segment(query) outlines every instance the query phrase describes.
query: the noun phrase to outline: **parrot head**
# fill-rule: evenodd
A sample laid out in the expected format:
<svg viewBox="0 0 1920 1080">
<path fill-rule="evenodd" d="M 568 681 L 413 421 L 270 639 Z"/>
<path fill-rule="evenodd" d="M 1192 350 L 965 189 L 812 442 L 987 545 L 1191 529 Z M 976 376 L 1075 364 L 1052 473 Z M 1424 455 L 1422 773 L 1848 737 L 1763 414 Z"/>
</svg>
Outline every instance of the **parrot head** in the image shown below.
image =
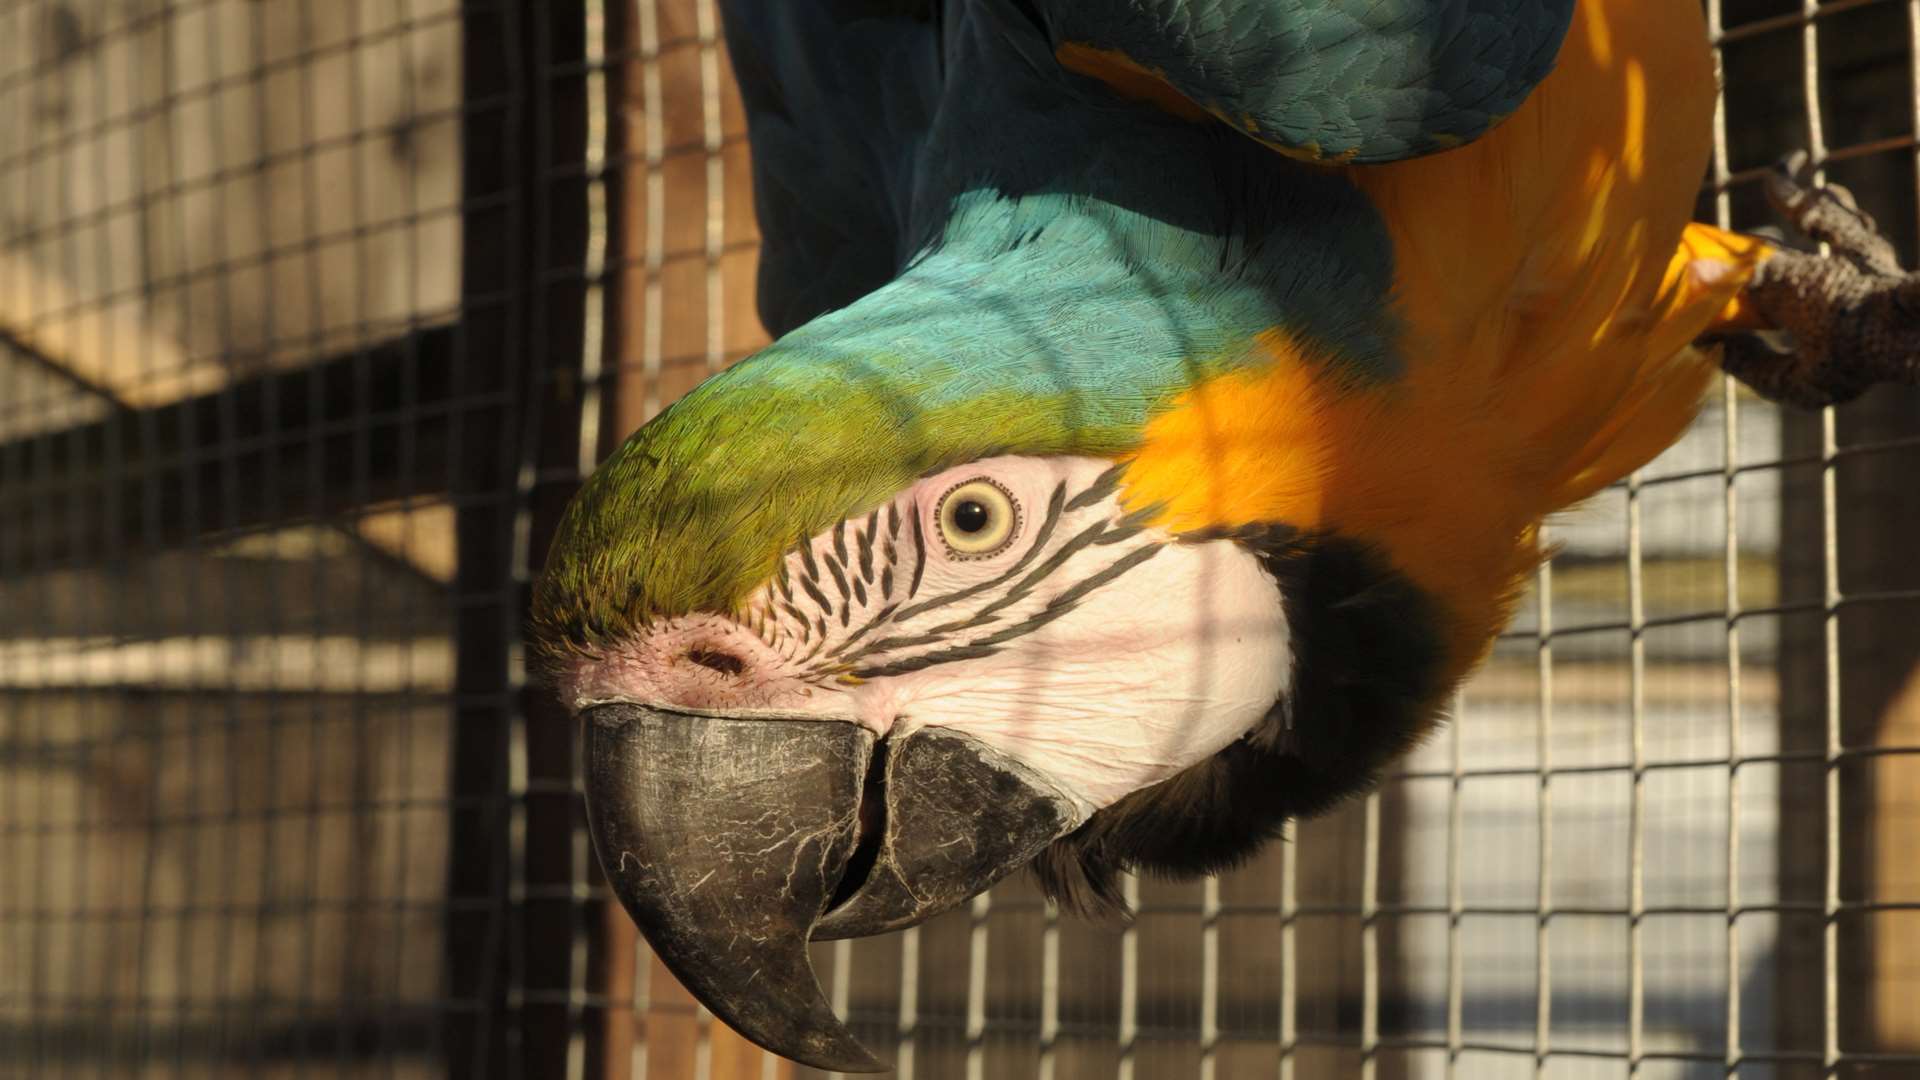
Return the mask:
<svg viewBox="0 0 1920 1080">
<path fill-rule="evenodd" d="M 1101 204 L 976 199 L 951 235 L 999 240 L 947 244 L 886 286 L 708 380 L 635 433 L 586 483 L 566 513 L 535 596 L 534 628 L 553 685 L 583 723 L 592 832 L 608 878 L 664 961 L 718 1016 L 779 1053 L 834 1069 L 875 1065 L 831 1013 L 808 964 L 807 941 L 889 932 L 952 908 L 1027 865 L 1066 907 L 1098 913 L 1119 907 L 1116 875 L 1133 868 L 1192 874 L 1229 865 L 1278 832 L 1287 816 L 1319 808 L 1362 785 L 1429 722 L 1444 679 L 1431 602 L 1371 545 L 1289 521 L 1173 510 L 1165 462 L 1143 478 L 1150 417 L 1191 402 L 1193 384 L 1272 360 L 1238 314 L 1246 281 L 1218 272 L 1226 242 L 1193 243 Z M 1195 473 L 1174 483 L 1214 503 L 1233 479 Z M 1327 381 L 1363 380 L 1354 362 L 1325 362 Z M 1207 468 L 1204 438 L 1173 471 Z"/>
</svg>

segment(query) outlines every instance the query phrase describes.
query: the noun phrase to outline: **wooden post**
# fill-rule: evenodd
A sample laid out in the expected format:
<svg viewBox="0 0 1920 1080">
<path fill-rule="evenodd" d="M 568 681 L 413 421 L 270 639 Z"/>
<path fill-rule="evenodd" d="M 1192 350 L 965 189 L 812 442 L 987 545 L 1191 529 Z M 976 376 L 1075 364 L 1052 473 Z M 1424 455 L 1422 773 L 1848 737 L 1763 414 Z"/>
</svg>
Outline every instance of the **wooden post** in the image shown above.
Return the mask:
<svg viewBox="0 0 1920 1080">
<path fill-rule="evenodd" d="M 455 519 L 456 687 L 446 955 L 447 994 L 465 1008 L 447 1021 L 446 1069 L 451 1077 L 564 1075 L 571 1025 L 573 799 L 563 792 L 571 771 L 573 728 L 545 697 L 515 691 L 512 647 L 525 623 L 527 603 L 514 562 L 518 474 L 528 464 L 540 478 L 530 495 L 530 570 L 537 569 L 571 487 L 543 479 L 577 460 L 586 238 L 584 0 L 553 0 L 540 4 L 474 0 L 463 10 L 462 225 L 461 306 L 449 457 Z M 522 862 L 513 867 L 510 759 L 516 711 L 526 718 L 520 732 L 530 790 L 525 794 Z M 527 887 L 518 911 L 509 888 L 517 872 Z M 522 1000 L 510 1004 L 506 991 L 517 984 Z"/>
<path fill-rule="evenodd" d="M 753 285 L 758 249 L 744 117 L 719 28 L 714 0 L 620 0 L 608 3 L 607 53 L 620 59 L 609 73 L 608 283 L 604 324 L 609 391 L 605 394 L 600 455 L 604 457 L 657 411 L 713 372 L 764 345 L 768 339 L 755 314 Z M 625 910 L 610 903 L 601 915 L 602 937 L 597 964 L 609 1004 L 605 1029 L 588 1065 L 588 1075 L 625 1080 L 639 1058 L 649 1076 L 692 1077 L 703 1054 L 712 1080 L 792 1078 L 793 1063 L 766 1054 L 703 1012 L 654 955 L 644 949 Z"/>
</svg>

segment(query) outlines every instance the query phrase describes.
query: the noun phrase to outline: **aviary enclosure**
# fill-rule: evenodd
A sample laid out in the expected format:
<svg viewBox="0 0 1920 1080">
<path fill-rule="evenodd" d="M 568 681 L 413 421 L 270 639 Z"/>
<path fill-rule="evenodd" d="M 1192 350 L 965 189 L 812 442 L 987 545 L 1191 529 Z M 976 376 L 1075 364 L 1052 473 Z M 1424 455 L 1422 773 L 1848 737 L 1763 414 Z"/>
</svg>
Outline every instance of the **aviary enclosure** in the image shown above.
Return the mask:
<svg viewBox="0 0 1920 1080">
<path fill-rule="evenodd" d="M 712 0 L 9 0 L 0 6 L 0 1077 L 799 1077 L 710 1020 L 651 958 L 599 879 L 584 833 L 573 727 L 525 676 L 522 612 L 558 509 L 594 460 L 680 392 L 766 341 L 751 303 L 757 252 L 746 138 Z M 1727 383 L 1680 446 L 1550 530 L 1559 551 L 1447 727 L 1379 789 L 1218 881 L 1132 883 L 1140 917 L 1122 933 L 1059 919 L 1022 878 L 916 931 L 815 948 L 832 1000 L 903 1077 L 1905 1078 L 1920 1067 L 1920 397 L 1886 389 L 1826 414 L 1786 414 Z M 1779 154 L 1804 145 L 1916 259 L 1917 0 L 1708 0 L 1726 88 L 1701 218 L 1748 229 L 1770 220 L 1754 180 Z"/>
</svg>

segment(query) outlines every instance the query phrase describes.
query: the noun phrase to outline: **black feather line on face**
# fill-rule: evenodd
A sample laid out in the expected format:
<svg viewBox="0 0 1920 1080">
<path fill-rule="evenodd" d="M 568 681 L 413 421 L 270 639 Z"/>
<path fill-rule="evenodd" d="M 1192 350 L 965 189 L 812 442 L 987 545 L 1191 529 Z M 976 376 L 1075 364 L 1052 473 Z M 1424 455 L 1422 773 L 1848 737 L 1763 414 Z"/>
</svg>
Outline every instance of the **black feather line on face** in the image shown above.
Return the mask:
<svg viewBox="0 0 1920 1080">
<path fill-rule="evenodd" d="M 826 562 L 826 566 L 839 592 L 843 607 L 851 595 L 847 577 L 836 560 L 829 558 Z"/>
<path fill-rule="evenodd" d="M 910 516 L 912 538 L 915 555 L 915 563 L 908 590 L 909 600 L 916 595 L 923 576 L 926 558 L 926 546 L 920 522 L 920 515 L 916 512 Z"/>
<path fill-rule="evenodd" d="M 804 591 L 825 614 L 832 615 L 833 607 L 826 595 L 812 580 L 803 577 L 800 582 Z"/>
<path fill-rule="evenodd" d="M 1099 502 L 1117 490 L 1120 479 L 1125 470 L 1125 465 L 1117 464 L 1104 471 L 1092 481 L 1089 487 L 1076 495 L 1065 507 L 1066 511 L 1072 512 L 1087 508 Z"/>
<path fill-rule="evenodd" d="M 1105 522 L 1097 522 L 1073 537 L 998 600 L 983 609 L 983 614 L 996 611 L 1024 599 L 1039 583 L 1058 570 L 1077 553 L 1094 544 L 1109 530 Z"/>
<path fill-rule="evenodd" d="M 801 625 L 803 634 L 810 633 L 810 624 L 807 616 L 797 607 L 790 603 L 783 602 L 779 605 L 785 612 Z"/>
<path fill-rule="evenodd" d="M 986 637 L 973 639 L 964 644 L 853 671 L 856 676 L 868 678 L 920 669 L 939 663 L 989 654 L 1008 642 L 1038 629 L 1072 610 L 1091 592 L 1110 583 L 1158 553 L 1163 545 L 1153 544 L 1135 549 L 1064 591 L 1039 611 L 1020 622 L 1001 629 Z M 992 623 L 998 617 L 982 612 L 969 618 L 933 628 L 918 636 L 878 639 L 854 660 L 905 648 L 938 643 L 957 633 Z M 989 646 L 988 653 L 978 655 L 965 650 Z M 1034 573 L 1052 572 L 1043 568 Z"/>
<path fill-rule="evenodd" d="M 967 644 L 938 650 L 916 656 L 904 658 L 875 667 L 854 670 L 853 674 L 860 679 L 870 679 L 913 672 L 938 664 L 987 657 L 999 651 L 997 647 Z"/>
<path fill-rule="evenodd" d="M 1095 521 L 1057 550 L 1006 593 L 972 614 L 910 635 L 877 639 L 849 659 L 854 664 L 895 650 L 939 643 L 947 637 L 988 626 L 998 621 L 999 612 L 1025 598 L 1042 581 L 1065 565 L 1075 554 L 1100 541 L 1108 527 L 1104 521 Z M 1026 551 L 1009 568 L 989 580 L 929 598 L 894 612 L 894 622 L 904 622 L 929 611 L 980 595 L 1015 579 L 1042 555 L 1069 505 L 1066 484 L 1062 482 L 1051 492 L 1046 513 Z M 1072 588 L 1067 603 L 1050 605 L 1051 613 L 1043 612 L 995 634 L 993 640 L 1000 643 L 1034 630 L 1067 611 L 1079 597 L 1149 557 L 1135 552 Z M 1108 470 L 1087 490 L 1094 490 L 1114 470 Z M 830 660 L 844 651 L 844 645 L 827 654 Z M 1128 535 L 1138 534 L 1138 527 L 1128 530 Z M 917 515 L 914 535 L 919 539 Z"/>
<path fill-rule="evenodd" d="M 1447 689 L 1441 682 L 1444 649 L 1438 604 L 1370 547 L 1332 535 L 1301 536 L 1279 526 L 1237 531 L 1232 538 L 1253 550 L 1278 584 L 1291 636 L 1293 676 L 1288 691 L 1246 737 L 1162 783 L 1143 789 L 1098 812 L 1073 833 L 1049 846 L 1033 864 L 1044 891 L 1065 908 L 1097 919 L 1125 918 L 1118 874 L 1134 869 L 1179 876 L 1218 872 L 1240 863 L 1281 832 L 1289 818 L 1317 814 L 1372 786 L 1386 765 L 1435 724 Z"/>
<path fill-rule="evenodd" d="M 877 528 L 878 510 L 874 510 L 869 516 L 864 528 L 859 530 L 856 537 L 859 555 L 860 578 L 866 582 L 871 583 L 873 579 L 873 540 Z"/>
<path fill-rule="evenodd" d="M 869 649 L 863 651 L 862 656 L 866 656 L 925 645 L 936 644 L 942 639 L 942 635 L 931 632 L 907 637 L 891 637 L 879 639 L 873 642 Z"/>
<path fill-rule="evenodd" d="M 813 631 L 815 638 L 812 646 L 806 654 L 800 658 L 799 662 L 803 664 L 811 662 L 821 651 L 825 647 L 827 639 L 827 630 L 824 618 L 816 616 L 813 626 Z"/>
<path fill-rule="evenodd" d="M 807 671 L 808 676 L 846 670 L 861 661 L 900 649 L 938 644 L 951 636 L 997 623 L 1000 612 L 1028 597 L 1035 587 L 1088 547 L 1134 537 L 1142 530 L 1130 514 L 1117 529 L 1102 521 L 1094 521 L 1036 565 L 1066 512 L 1094 505 L 1117 489 L 1120 466 L 1107 470 L 1069 501 L 1066 483 L 1057 484 L 1049 496 L 1047 510 L 1025 551 L 1009 568 L 989 580 L 905 606 L 896 600 L 821 656 L 829 618 L 848 627 L 855 601 L 864 608 L 870 600 L 864 582 L 873 581 L 873 542 L 878 533 L 880 509 L 873 510 L 855 536 L 861 566 L 858 578 L 841 569 L 848 562 L 844 520 L 834 528 L 834 550 L 821 559 L 842 599 L 837 609 L 819 584 L 819 571 L 809 542 L 798 546 L 805 574 L 798 579 L 801 589 L 825 615 L 811 621 L 790 603 L 781 605 L 801 623 L 804 637 L 821 637 L 802 660 L 804 664 L 818 657 L 826 667 Z M 1152 556 L 1160 548 L 1158 544 L 1134 550 L 1073 587 L 1021 622 L 998 630 L 988 639 L 965 642 L 942 650 L 853 670 L 858 677 L 869 678 L 989 654 L 967 651 L 998 645 L 1035 630 L 1073 609 L 1084 596 Z M 1008 592 L 973 614 L 915 634 L 874 639 L 844 662 L 838 659 L 882 624 L 904 621 L 1005 585 L 1025 573 Z M 880 582 L 880 598 L 891 599 L 899 552 L 892 538 L 900 526 L 897 502 L 886 505 L 889 536 L 884 543 Z M 927 545 L 917 512 L 909 516 L 915 561 L 906 599 L 916 596 L 925 570 Z M 777 578 L 788 601 L 793 599 L 784 560 Z"/>
<path fill-rule="evenodd" d="M 830 661 L 839 657 L 873 630 L 891 619 L 898 605 L 886 606 L 822 658 Z"/>
<path fill-rule="evenodd" d="M 799 546 L 799 553 L 802 559 L 805 580 L 817 583 L 819 579 L 819 571 L 812 550 L 812 545 L 810 540 L 803 538 Z"/>
</svg>

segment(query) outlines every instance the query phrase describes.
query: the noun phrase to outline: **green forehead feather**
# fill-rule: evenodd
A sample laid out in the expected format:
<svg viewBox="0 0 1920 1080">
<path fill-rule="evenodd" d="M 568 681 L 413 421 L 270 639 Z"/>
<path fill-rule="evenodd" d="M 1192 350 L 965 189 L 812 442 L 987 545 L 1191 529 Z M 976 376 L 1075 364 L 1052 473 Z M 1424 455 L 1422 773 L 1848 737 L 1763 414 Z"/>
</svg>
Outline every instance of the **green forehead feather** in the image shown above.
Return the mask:
<svg viewBox="0 0 1920 1080">
<path fill-rule="evenodd" d="M 548 645 L 590 646 L 614 639 L 651 620 L 697 611 L 731 612 L 797 541 L 875 507 L 930 471 L 997 454 L 1121 456 L 1137 444 L 1148 417 L 1194 383 L 1247 360 L 1251 335 L 1283 321 L 1304 328 L 1358 368 L 1385 368 L 1392 354 L 1378 326 L 1391 266 L 1376 245 L 1360 289 L 1336 294 L 1284 286 L 1302 277 L 1291 258 L 1326 259 L 1330 248 L 1291 244 L 1286 258 L 1248 256 L 1232 241 L 1194 233 L 1088 200 L 1046 195 L 1013 201 L 978 194 L 962 200 L 946 232 L 950 242 L 859 303 L 815 320 L 764 351 L 704 383 L 638 431 L 589 479 L 565 513 L 535 599 L 535 627 Z M 1246 263 L 1239 274 L 1220 273 L 1230 259 Z M 1331 247 L 1353 247 L 1351 229 Z"/>
</svg>

